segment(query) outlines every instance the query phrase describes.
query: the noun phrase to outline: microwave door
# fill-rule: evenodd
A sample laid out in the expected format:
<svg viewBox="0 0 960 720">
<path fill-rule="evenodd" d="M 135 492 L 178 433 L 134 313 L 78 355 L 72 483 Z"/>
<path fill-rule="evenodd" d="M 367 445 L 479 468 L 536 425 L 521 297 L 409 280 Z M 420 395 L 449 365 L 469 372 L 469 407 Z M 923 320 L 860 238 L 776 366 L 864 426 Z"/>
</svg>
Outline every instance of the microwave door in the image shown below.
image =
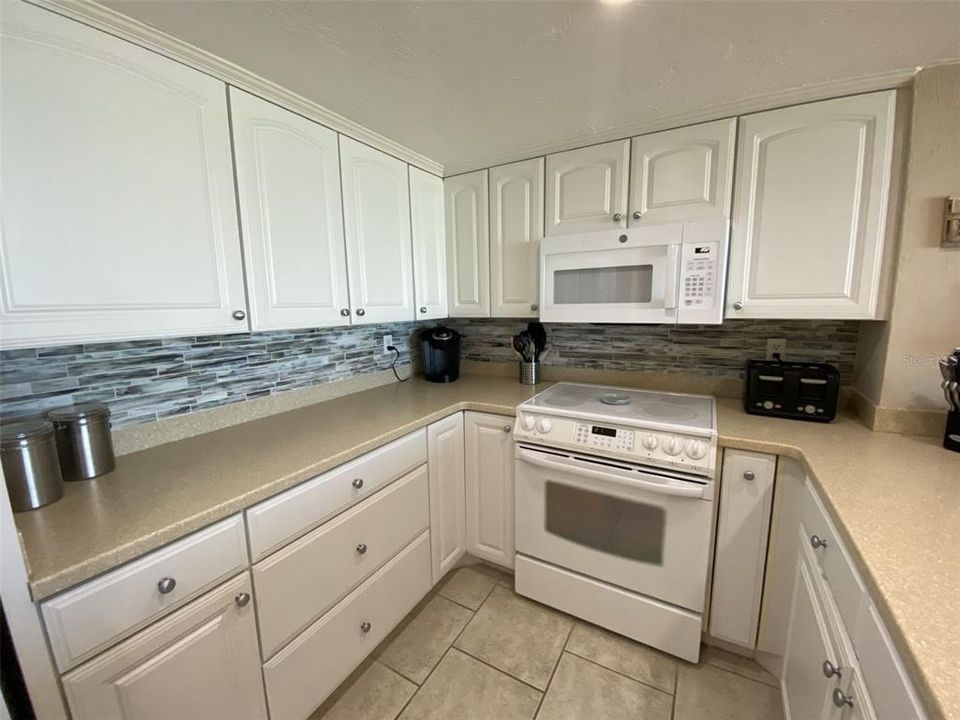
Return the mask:
<svg viewBox="0 0 960 720">
<path fill-rule="evenodd" d="M 568 252 L 544 253 L 542 259 L 542 287 L 541 320 L 548 322 L 643 323 L 675 323 L 679 245 L 668 244 Z"/>
</svg>

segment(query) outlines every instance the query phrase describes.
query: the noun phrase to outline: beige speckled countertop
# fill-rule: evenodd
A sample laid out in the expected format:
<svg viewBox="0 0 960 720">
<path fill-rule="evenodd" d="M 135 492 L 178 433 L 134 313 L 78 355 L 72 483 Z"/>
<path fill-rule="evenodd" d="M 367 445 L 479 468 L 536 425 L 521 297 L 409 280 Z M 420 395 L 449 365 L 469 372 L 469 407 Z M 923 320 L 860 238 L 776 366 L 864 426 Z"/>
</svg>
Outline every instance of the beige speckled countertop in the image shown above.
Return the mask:
<svg viewBox="0 0 960 720">
<path fill-rule="evenodd" d="M 415 379 L 408 383 L 388 385 L 120 457 L 115 472 L 94 481 L 68 484 L 64 498 L 51 506 L 16 516 L 31 569 L 31 590 L 40 600 L 203 527 L 457 410 L 468 409 L 513 415 L 514 407 L 535 392 L 511 379 L 468 375 L 452 385 L 438 385 Z M 721 445 L 788 455 L 801 461 L 814 478 L 879 605 L 892 636 L 933 716 L 960 718 L 960 497 L 960 456 L 943 450 L 936 439 L 873 433 L 852 419 L 839 418 L 829 426 L 745 415 L 735 400 L 719 400 L 719 428 Z"/>
</svg>

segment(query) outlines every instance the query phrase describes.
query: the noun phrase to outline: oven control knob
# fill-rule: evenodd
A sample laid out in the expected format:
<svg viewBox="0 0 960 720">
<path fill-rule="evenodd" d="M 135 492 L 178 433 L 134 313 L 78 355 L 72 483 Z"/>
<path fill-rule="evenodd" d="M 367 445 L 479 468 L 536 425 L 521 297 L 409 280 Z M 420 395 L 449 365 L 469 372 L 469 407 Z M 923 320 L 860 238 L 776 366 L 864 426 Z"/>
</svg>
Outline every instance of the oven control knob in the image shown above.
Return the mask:
<svg viewBox="0 0 960 720">
<path fill-rule="evenodd" d="M 539 418 L 536 423 L 538 431 L 545 434 L 549 433 L 552 428 L 552 421 L 548 418 Z"/>
<path fill-rule="evenodd" d="M 657 447 L 658 443 L 658 439 L 656 435 L 648 434 L 643 437 L 642 443 L 643 447 L 648 450 L 653 450 Z"/>
<path fill-rule="evenodd" d="M 686 454 L 693 460 L 697 460 L 701 459 L 706 455 L 707 449 L 705 444 L 698 440 L 688 440 L 684 449 Z"/>
<path fill-rule="evenodd" d="M 667 455 L 674 456 L 679 455 L 683 450 L 683 442 L 680 438 L 674 437 L 668 437 L 663 444 L 663 448 Z"/>
<path fill-rule="evenodd" d="M 521 420 L 521 424 L 524 430 L 532 430 L 535 426 L 536 422 L 536 418 L 531 415 L 524 415 Z"/>
</svg>

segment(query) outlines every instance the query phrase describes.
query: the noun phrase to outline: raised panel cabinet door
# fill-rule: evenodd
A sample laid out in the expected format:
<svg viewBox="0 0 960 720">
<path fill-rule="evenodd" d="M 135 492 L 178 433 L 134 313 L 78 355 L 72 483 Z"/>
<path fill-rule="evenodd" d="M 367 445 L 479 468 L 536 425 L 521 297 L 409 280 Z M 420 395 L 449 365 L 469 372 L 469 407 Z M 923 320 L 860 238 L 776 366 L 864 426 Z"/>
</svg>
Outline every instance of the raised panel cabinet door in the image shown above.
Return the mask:
<svg viewBox="0 0 960 720">
<path fill-rule="evenodd" d="M 466 497 L 467 552 L 477 557 L 513 569 L 515 559 L 514 520 L 514 466 L 512 429 L 514 418 L 467 411 L 464 416 Z"/>
<path fill-rule="evenodd" d="M 464 554 L 466 546 L 465 512 L 464 441 L 464 420 L 461 412 L 428 426 L 430 521 L 432 553 L 432 574 L 434 585 L 447 573 Z"/>
<path fill-rule="evenodd" d="M 74 720 L 181 720 L 185 718 L 227 718 L 265 720 L 267 716 L 250 579 L 246 572 L 64 676 L 63 686 Z"/>
<path fill-rule="evenodd" d="M 549 155 L 546 159 L 546 232 L 547 236 L 622 228 L 627 226 L 628 184 L 630 140 L 622 140 Z"/>
<path fill-rule="evenodd" d="M 447 318 L 447 281 L 444 203 L 444 186 L 441 178 L 414 167 L 409 166 L 411 221 L 413 237 L 413 252 L 416 320 Z"/>
<path fill-rule="evenodd" d="M 341 135 L 340 142 L 344 224 L 347 250 L 350 293 L 354 325 L 415 320 L 409 189 L 407 165 L 398 159 Z"/>
<path fill-rule="evenodd" d="M 723 120 L 635 137 L 631 141 L 631 188 L 629 225 L 633 227 L 649 223 L 670 222 L 729 217 L 733 174 L 733 158 L 736 135 L 736 118 Z"/>
<path fill-rule="evenodd" d="M 450 317 L 490 317 L 490 303 L 488 199 L 488 170 L 484 170 L 444 179 L 445 222 L 447 243 L 448 286 L 448 309 Z"/>
<path fill-rule="evenodd" d="M 892 158 L 896 91 L 888 91 L 797 106 L 741 118 L 726 311 L 727 318 L 831 318 L 874 319 L 884 313 L 880 303 L 885 228 Z"/>
<path fill-rule="evenodd" d="M 496 317 L 537 317 L 539 297 L 539 248 L 543 233 L 543 202 L 544 158 L 532 159 L 489 169 L 490 195 L 490 258 L 491 316 Z"/>
<path fill-rule="evenodd" d="M 350 324 L 350 316 L 341 202 L 337 133 L 266 101 L 231 87 L 230 96 L 238 192 L 252 326 L 254 330 L 318 327 Z"/>
<path fill-rule="evenodd" d="M 0 318 L 3 347 L 247 331 L 241 254 L 235 206 L 225 85 L 209 76 L 107 34 L 24 3 L 4 3 L 0 27 L 0 85 L 3 89 L 0 185 L 3 193 L 0 246 Z"/>
<path fill-rule="evenodd" d="M 756 644 L 776 468 L 776 456 L 739 450 L 724 451 L 713 581 L 712 586 L 709 632 L 712 636 L 745 647 L 753 648 Z"/>
</svg>

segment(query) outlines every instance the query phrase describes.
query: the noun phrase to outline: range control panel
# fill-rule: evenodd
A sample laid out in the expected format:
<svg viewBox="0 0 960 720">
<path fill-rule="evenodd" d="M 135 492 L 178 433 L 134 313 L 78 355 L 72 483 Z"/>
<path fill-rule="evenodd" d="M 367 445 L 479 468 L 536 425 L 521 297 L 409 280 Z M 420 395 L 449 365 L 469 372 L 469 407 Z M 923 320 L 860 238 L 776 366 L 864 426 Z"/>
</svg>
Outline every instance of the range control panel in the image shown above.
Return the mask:
<svg viewBox="0 0 960 720">
<path fill-rule="evenodd" d="M 634 449 L 635 431 L 626 429 L 578 423 L 575 432 L 575 439 L 579 443 L 602 449 L 613 449 L 630 452 Z"/>
</svg>

